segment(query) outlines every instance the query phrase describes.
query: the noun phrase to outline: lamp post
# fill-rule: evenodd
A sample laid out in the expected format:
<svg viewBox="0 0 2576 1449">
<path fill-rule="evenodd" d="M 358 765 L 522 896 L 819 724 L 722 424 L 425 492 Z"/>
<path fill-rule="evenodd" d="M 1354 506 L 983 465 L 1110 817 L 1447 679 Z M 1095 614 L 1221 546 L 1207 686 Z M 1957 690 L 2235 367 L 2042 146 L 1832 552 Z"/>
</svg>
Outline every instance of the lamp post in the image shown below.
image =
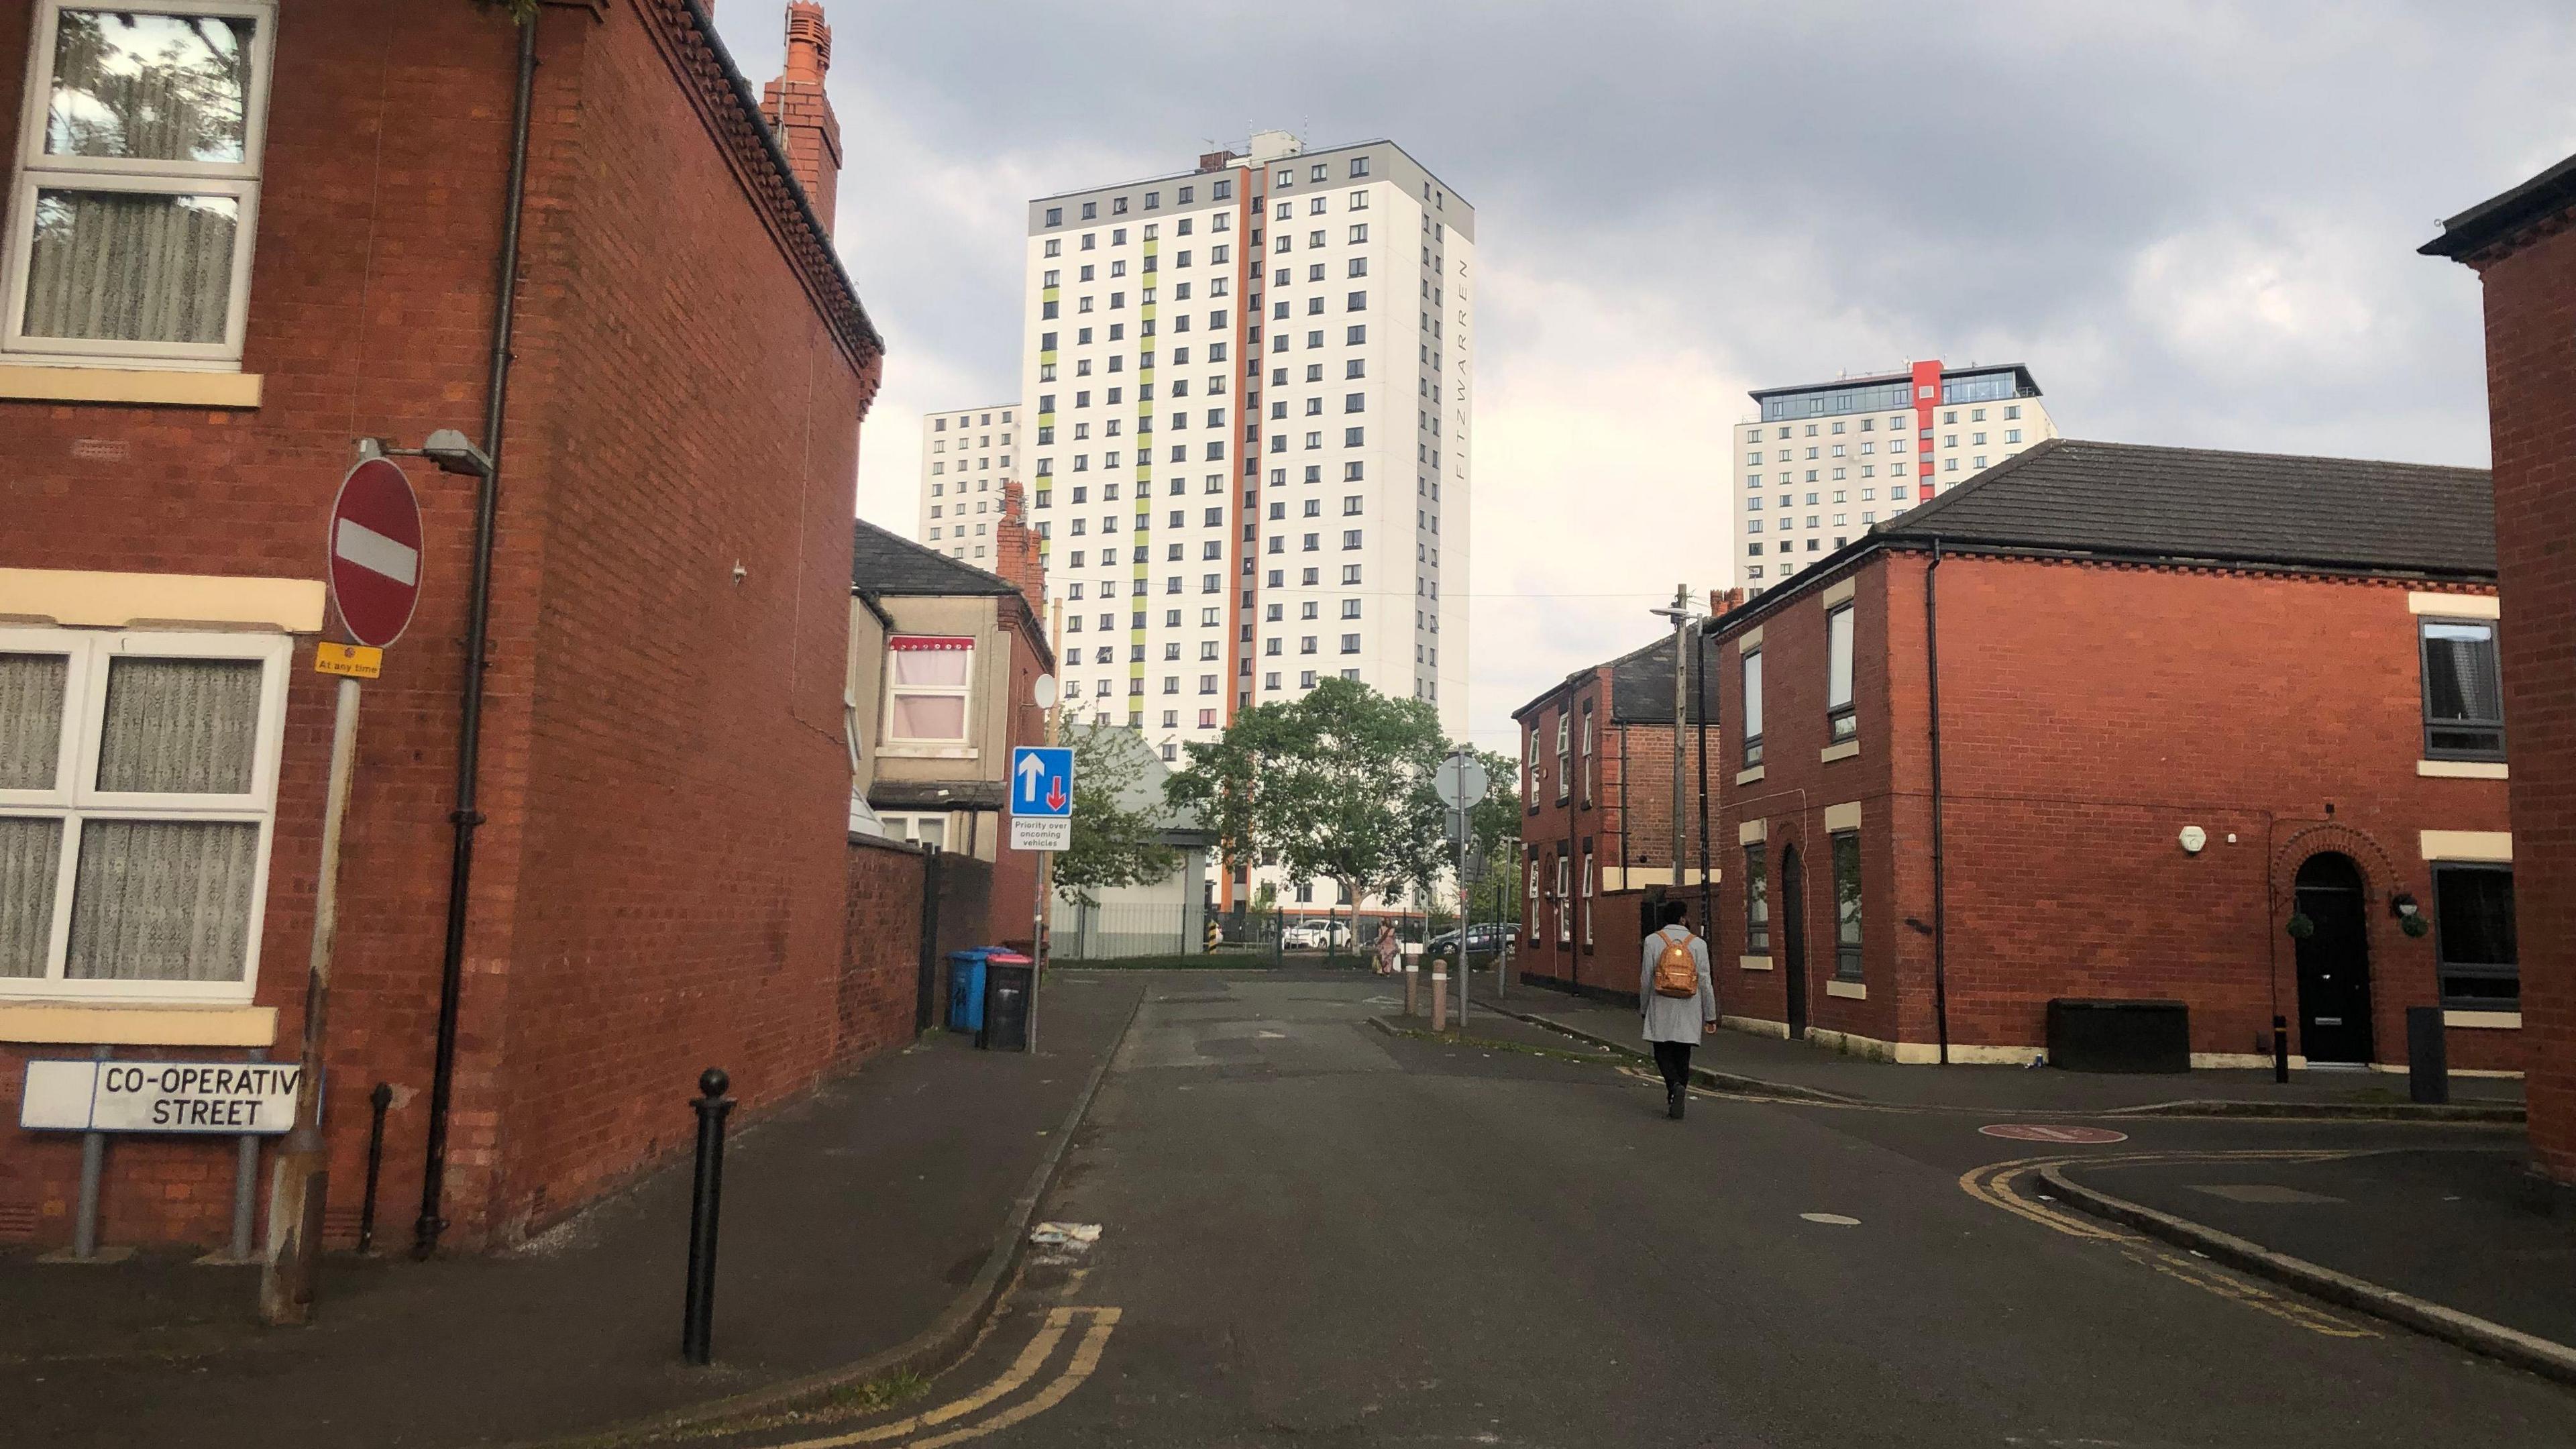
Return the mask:
<svg viewBox="0 0 2576 1449">
<path fill-rule="evenodd" d="M 1685 642 L 1693 617 L 1689 586 L 1678 584 L 1673 604 L 1649 612 L 1673 620 L 1673 719 L 1671 820 L 1672 884 L 1677 895 L 1684 885 L 1685 837 L 1683 803 L 1685 798 L 1684 741 L 1688 718 L 1687 683 L 1690 675 L 1685 667 Z"/>
</svg>

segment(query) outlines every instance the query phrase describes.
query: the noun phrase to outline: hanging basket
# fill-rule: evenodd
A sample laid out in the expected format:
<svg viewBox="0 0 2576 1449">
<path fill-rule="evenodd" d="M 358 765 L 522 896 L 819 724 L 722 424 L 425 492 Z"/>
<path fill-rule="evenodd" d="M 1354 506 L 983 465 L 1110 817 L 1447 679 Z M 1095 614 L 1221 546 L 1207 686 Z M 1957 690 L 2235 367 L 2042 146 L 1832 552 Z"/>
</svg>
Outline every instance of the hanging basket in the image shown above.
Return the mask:
<svg viewBox="0 0 2576 1449">
<path fill-rule="evenodd" d="M 2432 924 L 2429 918 L 2420 911 L 2401 917 L 2401 931 L 2410 938 L 2420 938 L 2429 934 L 2432 928 Z"/>
<path fill-rule="evenodd" d="M 2307 940 L 2316 934 L 2316 924 L 2312 918 L 2302 913 L 2295 913 L 2288 918 L 2285 928 L 2288 935 L 2297 940 Z"/>
</svg>

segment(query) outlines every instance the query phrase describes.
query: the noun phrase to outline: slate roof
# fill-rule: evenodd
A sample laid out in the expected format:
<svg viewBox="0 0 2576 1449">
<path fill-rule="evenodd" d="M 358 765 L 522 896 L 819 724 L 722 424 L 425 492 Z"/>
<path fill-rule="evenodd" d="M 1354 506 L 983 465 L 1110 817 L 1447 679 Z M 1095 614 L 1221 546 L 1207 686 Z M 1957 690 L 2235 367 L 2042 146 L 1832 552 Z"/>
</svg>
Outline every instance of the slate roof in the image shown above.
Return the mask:
<svg viewBox="0 0 2576 1449">
<path fill-rule="evenodd" d="M 2462 260 L 2512 236 L 2522 228 L 2576 205 L 2576 157 L 2570 157 L 2511 189 L 2445 220 L 2443 234 L 2418 248 L 2420 254 Z"/>
<path fill-rule="evenodd" d="M 1523 718 L 1563 691 L 1589 682 L 1599 668 L 1611 671 L 1611 700 L 1608 724 L 1671 724 L 1672 714 L 1674 645 L 1668 632 L 1649 643 L 1604 663 L 1573 671 L 1512 712 L 1515 719 Z M 1717 722 L 1717 642 L 1713 636 L 1701 636 L 1709 666 L 1703 676 L 1703 694 L 1690 718 L 1692 723 Z"/>
<path fill-rule="evenodd" d="M 1669 727 L 1673 718 L 1674 667 L 1675 651 L 1672 638 L 1668 635 L 1613 661 L 1610 722 L 1626 724 L 1661 724 Z M 1694 702 L 1690 723 L 1716 722 L 1719 641 L 1712 635 L 1697 633 L 1704 657 L 1700 676 L 1701 698 Z"/>
<path fill-rule="evenodd" d="M 1881 526 L 1863 542 L 1929 541 L 2161 560 L 2268 564 L 2343 571 L 2493 577 L 2496 569 L 2491 476 L 2486 470 L 2338 458 L 2261 454 L 2052 438 Z"/>
<path fill-rule="evenodd" d="M 853 589 L 887 597 L 1003 595 L 1019 592 L 1009 581 L 859 519 L 855 524 L 852 571 Z"/>
</svg>

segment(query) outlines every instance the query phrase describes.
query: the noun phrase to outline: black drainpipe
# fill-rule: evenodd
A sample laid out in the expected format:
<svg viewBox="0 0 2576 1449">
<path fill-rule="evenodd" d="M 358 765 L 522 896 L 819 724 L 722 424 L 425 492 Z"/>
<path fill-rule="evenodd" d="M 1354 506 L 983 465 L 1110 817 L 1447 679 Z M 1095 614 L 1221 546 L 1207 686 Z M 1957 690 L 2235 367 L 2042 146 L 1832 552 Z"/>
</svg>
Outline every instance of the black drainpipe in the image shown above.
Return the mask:
<svg viewBox="0 0 2576 1449">
<path fill-rule="evenodd" d="M 477 807 L 480 729 L 487 651 L 491 577 L 516 288 L 536 57 L 536 13 L 520 21 L 512 136 L 482 446 L 492 465 L 481 481 L 478 498 L 461 704 L 456 804 L 451 816 L 453 839 L 421 1207 L 415 1227 L 414 1257 L 424 1259 L 435 1253 L 443 1227 L 444 1179 L 476 828 L 485 820 Z"/>
<path fill-rule="evenodd" d="M 1936 575 L 1943 558 L 1939 537 L 1931 539 L 1931 557 L 1925 573 L 1925 596 L 1930 765 L 1931 867 L 1934 897 L 1933 912 L 1934 1000 L 1940 1064 L 1950 1064 L 1946 992 L 1946 906 L 1943 841 L 1943 812 Z"/>
</svg>

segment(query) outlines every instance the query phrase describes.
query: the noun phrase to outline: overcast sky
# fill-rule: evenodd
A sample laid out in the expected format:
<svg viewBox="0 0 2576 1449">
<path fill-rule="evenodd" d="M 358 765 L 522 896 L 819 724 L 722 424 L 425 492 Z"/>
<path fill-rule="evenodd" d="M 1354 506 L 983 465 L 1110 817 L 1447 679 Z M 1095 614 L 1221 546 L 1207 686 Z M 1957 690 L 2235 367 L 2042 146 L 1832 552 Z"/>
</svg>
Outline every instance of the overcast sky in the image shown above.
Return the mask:
<svg viewBox="0 0 2576 1449">
<path fill-rule="evenodd" d="M 861 515 L 912 532 L 923 412 L 1016 398 L 1026 199 L 1189 167 L 1200 151 L 1276 126 L 1323 145 L 1392 137 L 1477 208 L 1480 265 L 1469 702 L 1477 743 L 1511 750 L 1510 710 L 1566 672 L 1643 643 L 1658 626 L 1644 611 L 1685 580 L 1698 592 L 1736 582 L 1725 427 L 1750 415 L 1746 390 L 1891 369 L 1912 358 L 2029 364 L 2062 431 L 2087 438 L 2483 465 L 2488 460 L 2477 284 L 2466 268 L 2413 255 L 2448 216 L 2576 151 L 2576 7 L 2563 0 L 1879 3 L 1408 3 L 873 3 L 826 0 L 835 38 L 831 90 L 846 142 L 837 241 L 889 346 L 885 384 L 862 434 Z M 755 81 L 779 71 L 784 0 L 719 0 L 724 38 Z"/>
</svg>

